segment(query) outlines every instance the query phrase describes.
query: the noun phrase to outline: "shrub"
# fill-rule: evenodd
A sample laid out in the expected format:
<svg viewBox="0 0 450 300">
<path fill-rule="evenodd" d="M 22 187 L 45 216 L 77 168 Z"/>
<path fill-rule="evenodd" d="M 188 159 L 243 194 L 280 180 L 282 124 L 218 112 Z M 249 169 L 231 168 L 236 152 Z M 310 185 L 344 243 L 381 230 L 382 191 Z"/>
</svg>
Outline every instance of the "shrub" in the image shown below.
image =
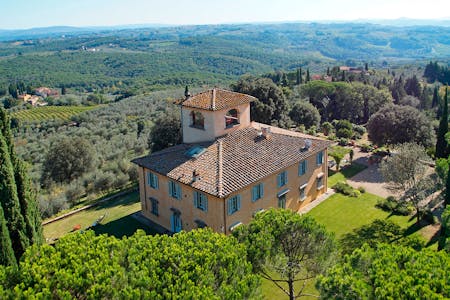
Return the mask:
<svg viewBox="0 0 450 300">
<path fill-rule="evenodd" d="M 351 138 L 353 136 L 353 132 L 349 129 L 345 128 L 339 128 L 341 129 L 337 130 L 336 135 L 337 137 L 342 138 Z"/>
<path fill-rule="evenodd" d="M 360 186 L 359 188 L 358 186 L 358 191 L 361 193 L 365 193 L 366 191 L 364 187 Z"/>
<path fill-rule="evenodd" d="M 352 127 L 354 132 L 359 134 L 361 136 L 365 134 L 367 130 L 366 129 L 365 127 L 361 125 L 356 125 L 354 123 Z"/>
<path fill-rule="evenodd" d="M 350 141 L 346 138 L 339 138 L 338 140 L 338 144 L 341 146 L 347 146 L 349 142 Z"/>
<path fill-rule="evenodd" d="M 354 189 L 348 184 L 344 182 L 338 182 L 332 187 L 335 191 L 344 195 L 350 196 L 353 197 L 357 197 L 360 195 L 360 191 Z"/>
<path fill-rule="evenodd" d="M 361 151 L 367 153 L 371 151 L 372 151 L 373 147 L 371 145 L 367 144 L 362 144 L 360 147 Z"/>
<path fill-rule="evenodd" d="M 385 211 L 390 212 L 397 215 L 402 215 L 406 216 L 410 214 L 411 212 L 411 208 L 407 206 L 404 202 L 400 202 L 396 200 L 396 198 L 392 196 L 389 196 L 385 199 L 381 200 L 377 202 L 376 207 L 377 207 Z"/>
<path fill-rule="evenodd" d="M 65 193 L 65 195 L 67 199 L 70 203 L 74 204 L 85 194 L 85 190 L 83 186 L 75 183 L 76 184 L 71 184 L 67 189 Z"/>
</svg>

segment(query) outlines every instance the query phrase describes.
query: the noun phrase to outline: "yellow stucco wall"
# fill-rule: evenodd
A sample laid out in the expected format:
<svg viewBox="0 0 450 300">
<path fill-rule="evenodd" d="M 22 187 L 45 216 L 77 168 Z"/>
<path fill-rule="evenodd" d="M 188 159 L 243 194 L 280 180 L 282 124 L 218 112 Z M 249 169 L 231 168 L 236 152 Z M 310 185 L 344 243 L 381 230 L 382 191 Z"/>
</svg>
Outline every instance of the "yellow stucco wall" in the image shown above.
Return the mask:
<svg viewBox="0 0 450 300">
<path fill-rule="evenodd" d="M 199 110 L 183 107 L 181 112 L 182 118 L 183 142 L 186 143 L 194 143 L 208 141 L 213 141 L 215 138 L 237 130 L 248 127 L 250 124 L 250 104 L 246 103 L 235 107 L 238 111 L 239 124 L 229 128 L 225 128 L 225 116 L 229 109 L 218 111 Z M 198 111 L 202 113 L 204 117 L 204 129 L 202 129 L 191 127 L 191 111 Z"/>
<path fill-rule="evenodd" d="M 147 184 L 147 174 L 148 170 L 140 167 L 140 192 L 142 212 L 146 217 L 171 231 L 171 218 L 172 212 L 171 208 L 175 208 L 181 212 L 182 230 L 191 230 L 198 227 L 195 220 L 201 220 L 214 230 L 221 233 L 225 225 L 223 224 L 224 216 L 223 212 L 224 210 L 223 200 L 204 193 L 207 197 L 208 201 L 208 208 L 206 212 L 198 208 L 194 207 L 194 202 L 193 197 L 195 189 L 191 187 L 178 182 L 181 187 L 181 194 L 182 196 L 180 200 L 174 198 L 169 195 L 169 178 L 160 174 L 155 173 L 158 177 L 159 186 L 158 189 L 154 189 Z M 159 203 L 158 207 L 159 215 L 155 216 L 151 211 L 151 204 L 150 197 L 155 198 Z"/>
<path fill-rule="evenodd" d="M 285 169 L 288 173 L 288 182 L 284 187 L 277 188 L 277 176 L 280 172 L 269 175 L 259 182 L 264 182 L 264 197 L 252 203 L 252 187 L 255 185 L 248 186 L 224 199 L 220 199 L 210 195 L 206 194 L 208 201 L 208 210 L 206 212 L 194 207 L 193 196 L 194 189 L 189 186 L 180 183 L 182 194 L 182 199 L 178 200 L 169 196 L 168 185 L 169 178 L 159 174 L 158 173 L 159 189 L 154 189 L 147 185 L 147 170 L 142 167 L 139 168 L 140 194 L 142 209 L 143 214 L 151 220 L 170 230 L 171 229 L 170 218 L 172 214 L 172 207 L 181 211 L 181 215 L 183 230 L 190 230 L 197 228 L 196 219 L 201 220 L 214 230 L 218 232 L 230 233 L 230 227 L 238 222 L 247 223 L 251 220 L 255 212 L 261 209 L 266 209 L 272 207 L 278 207 L 278 201 L 277 194 L 282 191 L 289 189 L 289 191 L 286 195 L 286 208 L 297 211 L 315 199 L 327 190 L 327 151 L 324 149 L 324 161 L 322 165 L 317 166 L 316 161 L 316 154 L 312 154 L 307 160 L 308 167 L 306 174 L 298 177 L 298 170 L 299 162 Z M 241 194 L 241 209 L 231 215 L 228 215 L 227 207 L 228 199 L 237 194 Z M 156 198 L 159 202 L 159 216 L 156 216 L 151 213 L 151 206 L 150 197 Z M 316 184 L 317 177 L 320 173 L 324 173 L 323 178 L 323 188 L 317 191 Z M 306 193 L 306 198 L 300 201 L 300 192 L 299 187 L 305 184 L 307 182 Z"/>
</svg>

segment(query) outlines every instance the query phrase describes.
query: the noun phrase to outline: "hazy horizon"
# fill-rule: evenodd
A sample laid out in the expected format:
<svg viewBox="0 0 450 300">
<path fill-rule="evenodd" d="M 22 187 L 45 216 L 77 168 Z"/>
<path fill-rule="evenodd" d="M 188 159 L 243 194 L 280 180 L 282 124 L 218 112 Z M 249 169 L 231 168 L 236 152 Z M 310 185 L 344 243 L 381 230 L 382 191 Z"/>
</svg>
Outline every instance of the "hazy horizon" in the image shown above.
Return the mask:
<svg viewBox="0 0 450 300">
<path fill-rule="evenodd" d="M 0 29 L 8 29 L 15 30 L 57 26 L 86 27 L 134 26 L 154 24 L 168 26 L 258 23 L 325 22 L 392 21 L 403 19 L 438 21 L 445 21 L 450 20 L 450 1 L 436 0 L 429 0 L 425 6 L 422 1 L 390 0 L 380 0 L 375 3 L 367 0 L 343 0 L 338 2 L 330 0 L 303 1 L 287 0 L 272 1 L 264 0 L 208 0 L 186 1 L 167 0 L 163 2 L 152 0 L 131 0 L 127 1 L 117 0 L 98 0 L 94 1 L 84 0 L 70 0 L 66 1 L 46 0 L 37 1 L 17 0 L 1 4 L 2 10 L 6 12 L 0 20 Z"/>
</svg>

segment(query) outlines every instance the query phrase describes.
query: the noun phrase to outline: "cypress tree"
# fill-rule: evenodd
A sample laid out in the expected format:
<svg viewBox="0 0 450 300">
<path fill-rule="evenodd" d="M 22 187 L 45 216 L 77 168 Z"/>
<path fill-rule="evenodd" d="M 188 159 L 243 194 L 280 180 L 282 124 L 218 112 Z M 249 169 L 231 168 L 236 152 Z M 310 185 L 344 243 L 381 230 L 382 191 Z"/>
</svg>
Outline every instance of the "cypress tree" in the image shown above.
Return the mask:
<svg viewBox="0 0 450 300">
<path fill-rule="evenodd" d="M 300 73 L 300 69 L 297 69 L 296 74 L 296 85 L 299 85 L 300 83 L 300 77 L 301 77 Z"/>
<path fill-rule="evenodd" d="M 439 87 L 435 86 L 433 94 L 432 103 L 431 105 L 433 109 L 435 107 L 440 103 L 439 97 L 438 88 Z"/>
<path fill-rule="evenodd" d="M 2 134 L 0 136 L 0 203 L 3 209 L 12 245 L 16 259 L 18 260 L 24 252 L 29 243 L 28 239 L 26 235 L 25 222 L 21 212 L 15 180 L 13 165 L 10 158 L 8 146 Z"/>
<path fill-rule="evenodd" d="M 310 77 L 309 68 L 308 68 L 306 73 L 306 77 L 305 82 L 309 82 L 310 81 Z"/>
<path fill-rule="evenodd" d="M 446 183 L 445 198 L 445 205 L 448 207 L 450 204 L 450 164 L 448 170 Z"/>
<path fill-rule="evenodd" d="M 7 225 L 5 217 L 3 211 L 1 204 L 0 206 L 0 265 L 5 265 L 7 266 L 16 265 L 16 262 Z"/>
<path fill-rule="evenodd" d="M 445 95 L 442 113 L 437 136 L 436 151 L 436 158 L 447 158 L 448 156 L 448 150 L 447 142 L 445 138 L 445 136 L 448 131 L 448 101 L 447 86 L 446 88 Z"/>
<path fill-rule="evenodd" d="M 18 158 L 14 150 L 14 146 L 10 126 L 10 120 L 5 110 L 0 109 L 0 203 L 3 209 L 4 214 L 13 250 L 16 258 L 19 259 L 25 250 L 26 247 L 34 243 L 42 244 L 43 238 L 41 219 L 36 199 L 36 195 L 32 188 L 31 182 L 28 176 L 24 162 Z"/>
<path fill-rule="evenodd" d="M 302 68 L 299 68 L 299 84 L 302 84 L 303 82 L 302 72 Z"/>
</svg>

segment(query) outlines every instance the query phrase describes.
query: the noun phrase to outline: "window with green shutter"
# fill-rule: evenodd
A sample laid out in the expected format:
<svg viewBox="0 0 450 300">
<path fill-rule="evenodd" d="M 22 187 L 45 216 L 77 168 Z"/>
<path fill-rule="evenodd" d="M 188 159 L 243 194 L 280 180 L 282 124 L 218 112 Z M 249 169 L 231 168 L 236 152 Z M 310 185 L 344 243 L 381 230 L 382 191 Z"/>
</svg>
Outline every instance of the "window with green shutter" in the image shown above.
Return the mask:
<svg viewBox="0 0 450 300">
<path fill-rule="evenodd" d="M 299 163 L 299 169 L 298 173 L 300 177 L 301 176 L 305 174 L 306 174 L 307 168 L 307 161 L 305 160 Z"/>
<path fill-rule="evenodd" d="M 158 176 L 155 174 L 151 172 L 147 172 L 147 182 L 150 187 L 154 189 L 158 189 L 159 185 L 158 180 Z"/>
<path fill-rule="evenodd" d="M 316 161 L 317 165 L 322 165 L 323 163 L 324 158 L 323 155 L 323 151 L 322 151 L 318 153 L 317 153 L 316 157 Z"/>
<path fill-rule="evenodd" d="M 177 183 L 171 180 L 169 182 L 169 195 L 174 198 L 180 200 L 181 200 L 181 186 Z"/>
<path fill-rule="evenodd" d="M 288 182 L 287 171 L 285 171 L 281 172 L 281 173 L 277 175 L 277 184 L 278 188 L 283 186 L 287 184 Z"/>
<path fill-rule="evenodd" d="M 263 198 L 264 194 L 264 186 L 263 182 L 252 187 L 252 200 L 253 202 L 258 200 L 262 198 Z"/>
<path fill-rule="evenodd" d="M 206 195 L 200 192 L 194 191 L 194 206 L 199 209 L 205 211 L 207 211 L 208 207 L 208 201 Z"/>
<path fill-rule="evenodd" d="M 240 210 L 241 204 L 241 197 L 240 195 L 236 195 L 228 199 L 228 214 L 230 215 Z"/>
</svg>

